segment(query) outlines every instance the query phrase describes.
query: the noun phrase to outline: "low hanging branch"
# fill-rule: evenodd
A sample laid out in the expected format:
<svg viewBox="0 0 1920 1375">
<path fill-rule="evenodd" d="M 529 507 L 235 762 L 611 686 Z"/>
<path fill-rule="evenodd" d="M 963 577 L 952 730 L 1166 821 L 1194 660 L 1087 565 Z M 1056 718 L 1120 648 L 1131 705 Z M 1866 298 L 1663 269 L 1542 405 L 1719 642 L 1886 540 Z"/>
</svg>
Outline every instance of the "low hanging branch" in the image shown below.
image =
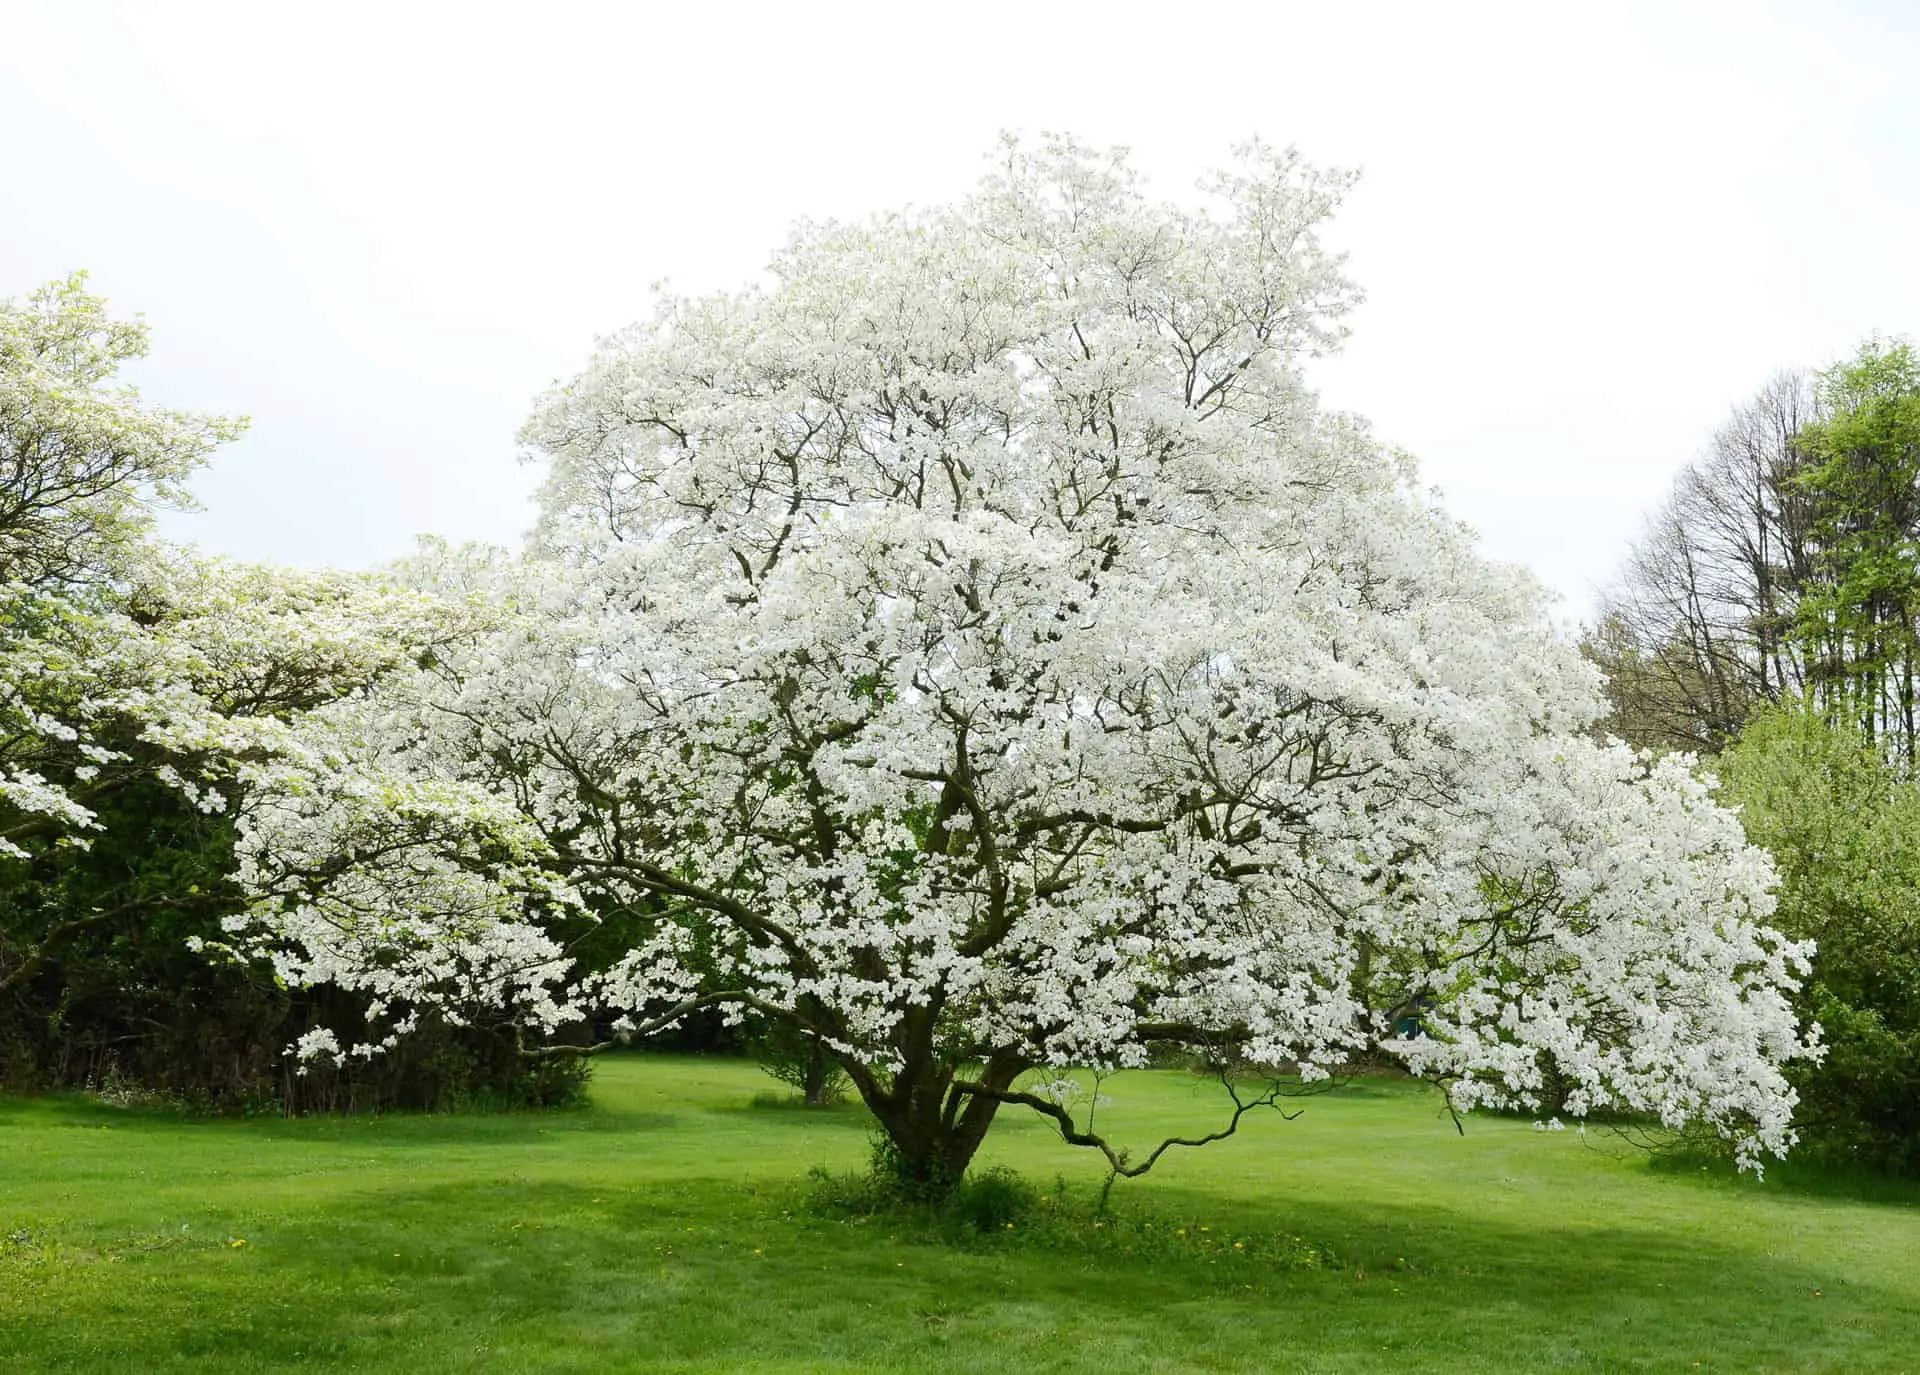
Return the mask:
<svg viewBox="0 0 1920 1375">
<path fill-rule="evenodd" d="M 1139 1164 L 1130 1163 L 1131 1154 L 1125 1147 L 1117 1147 L 1092 1129 L 1091 1122 L 1083 1130 L 1063 1104 L 1029 1092 L 996 1088 L 974 1081 L 956 1081 L 951 1088 L 955 1095 L 989 1097 L 1001 1103 L 1028 1107 L 1055 1122 L 1065 1143 L 1098 1150 L 1109 1164 L 1109 1174 L 1098 1205 L 1103 1213 L 1114 1182 L 1120 1178 L 1135 1178 L 1148 1173 L 1169 1149 L 1176 1147 L 1198 1148 L 1234 1136 L 1246 1115 L 1262 1108 L 1274 1108 L 1286 1121 L 1296 1120 L 1302 1113 L 1280 1107 L 1281 1098 L 1293 1096 L 1282 1081 L 1270 1078 L 1263 1093 L 1247 1098 L 1224 1067 L 1215 1070 L 1216 1077 L 1235 1105 L 1226 1126 L 1205 1135 L 1165 1137 Z"/>
</svg>

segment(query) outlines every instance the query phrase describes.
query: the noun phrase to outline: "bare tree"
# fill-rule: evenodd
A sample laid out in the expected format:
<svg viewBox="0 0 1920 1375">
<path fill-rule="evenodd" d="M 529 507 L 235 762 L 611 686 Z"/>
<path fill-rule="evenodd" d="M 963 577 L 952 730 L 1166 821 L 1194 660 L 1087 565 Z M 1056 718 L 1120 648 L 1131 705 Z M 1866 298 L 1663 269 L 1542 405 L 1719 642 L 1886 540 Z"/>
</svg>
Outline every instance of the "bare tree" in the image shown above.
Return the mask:
<svg viewBox="0 0 1920 1375">
<path fill-rule="evenodd" d="M 1635 546 L 1619 582 L 1603 601 L 1599 625 L 1587 638 L 1586 651 L 1609 673 L 1610 729 L 1637 745 L 1716 752 L 1732 739 L 1755 706 L 1801 692 L 1810 675 L 1794 631 L 1799 592 L 1813 575 L 1807 498 L 1794 478 L 1804 463 L 1798 436 L 1817 417 L 1813 379 L 1805 372 L 1782 372 L 1733 412 L 1702 453 L 1677 477 L 1672 493 Z"/>
</svg>

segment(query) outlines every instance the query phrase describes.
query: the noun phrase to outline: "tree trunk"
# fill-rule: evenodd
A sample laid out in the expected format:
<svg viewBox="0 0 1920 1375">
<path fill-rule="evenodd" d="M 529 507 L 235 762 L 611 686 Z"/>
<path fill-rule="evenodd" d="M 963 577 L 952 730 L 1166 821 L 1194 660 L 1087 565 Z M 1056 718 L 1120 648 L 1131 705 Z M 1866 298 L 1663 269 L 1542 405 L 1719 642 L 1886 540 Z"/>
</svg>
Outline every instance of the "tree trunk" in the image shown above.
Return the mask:
<svg viewBox="0 0 1920 1375">
<path fill-rule="evenodd" d="M 829 1106 L 832 1101 L 830 1073 L 832 1066 L 828 1050 L 824 1042 L 817 1037 L 810 1037 L 803 1086 L 803 1101 L 806 1106 L 813 1107 Z"/>
<path fill-rule="evenodd" d="M 930 1059 L 918 1062 L 917 1072 L 902 1072 L 884 1089 L 870 1081 L 860 1083 L 861 1093 L 885 1134 L 888 1150 L 876 1166 L 896 1176 L 895 1181 L 916 1199 L 938 1203 L 959 1185 L 986 1135 L 1001 1104 L 991 1093 L 968 1092 L 972 1084 L 994 1090 L 1006 1089 L 1027 1065 L 997 1056 L 982 1068 L 969 1063 L 966 1078 L 957 1078 L 957 1068 Z"/>
</svg>

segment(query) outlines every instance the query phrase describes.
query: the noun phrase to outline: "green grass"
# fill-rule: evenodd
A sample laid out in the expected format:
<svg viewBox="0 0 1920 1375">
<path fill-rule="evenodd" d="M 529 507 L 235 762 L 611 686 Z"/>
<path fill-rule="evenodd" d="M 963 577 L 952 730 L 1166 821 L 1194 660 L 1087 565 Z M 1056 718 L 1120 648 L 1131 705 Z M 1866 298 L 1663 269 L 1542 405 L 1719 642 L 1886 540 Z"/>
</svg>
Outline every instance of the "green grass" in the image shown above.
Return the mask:
<svg viewBox="0 0 1920 1375">
<path fill-rule="evenodd" d="M 1154 1174 L 1115 1191 L 1116 1216 L 1096 1229 L 1088 1209 L 1100 1178 L 1093 1159 L 1011 1112 L 981 1162 L 1015 1167 L 1048 1192 L 1066 1174 L 1069 1210 L 953 1244 L 908 1219 L 837 1217 L 806 1205 L 807 1167 L 854 1170 L 866 1162 L 867 1124 L 858 1109 L 817 1113 L 755 1107 L 769 1081 L 738 1062 L 631 1056 L 600 1065 L 589 1110 L 513 1116 L 221 1121 L 111 1108 L 83 1099 L 0 1100 L 0 1367 L 79 1371 L 249 1370 L 299 1364 L 368 1370 L 1180 1371 L 1801 1370 L 1920 1372 L 1920 1211 L 1911 1192 L 1873 1199 L 1658 1167 L 1611 1137 L 1537 1133 L 1525 1122 L 1474 1118 L 1459 1137 L 1431 1095 L 1413 1085 L 1373 1081 L 1312 1103 L 1301 1120 L 1255 1119 L 1234 1140 L 1168 1158 Z M 1213 1121 L 1219 1106 L 1205 1083 L 1168 1071 L 1118 1076 L 1108 1126 L 1130 1139 Z M 1338 1263 L 1299 1269 L 1318 1248 Z"/>
</svg>

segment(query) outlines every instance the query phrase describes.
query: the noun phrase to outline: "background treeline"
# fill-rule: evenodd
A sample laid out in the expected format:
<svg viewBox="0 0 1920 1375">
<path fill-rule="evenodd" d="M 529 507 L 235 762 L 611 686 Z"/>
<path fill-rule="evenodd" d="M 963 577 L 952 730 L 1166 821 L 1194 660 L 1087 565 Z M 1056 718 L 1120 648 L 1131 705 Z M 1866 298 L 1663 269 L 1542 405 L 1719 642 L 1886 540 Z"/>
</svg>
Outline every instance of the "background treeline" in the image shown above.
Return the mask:
<svg viewBox="0 0 1920 1375">
<path fill-rule="evenodd" d="M 458 629 L 457 616 L 381 576 L 235 566 L 166 547 L 150 536 L 153 507 L 186 500 L 183 483 L 243 422 L 148 406 L 115 373 L 148 346 L 143 325 L 113 318 L 77 276 L 0 305 L 0 1089 L 89 1084 L 221 1107 L 354 1108 L 555 1101 L 577 1091 L 584 1072 L 577 1060 L 544 1060 L 483 1020 L 426 1026 L 387 1055 L 348 1057 L 293 1073 L 284 1049 L 312 1027 L 332 1028 L 346 1045 L 383 1039 L 383 1014 L 367 994 L 288 990 L 268 963 L 221 960 L 193 948 L 224 939 L 223 920 L 242 909 L 233 875 L 235 828 L 247 797 L 249 770 L 269 762 L 287 722 L 366 687 Z"/>
<path fill-rule="evenodd" d="M 1909 343 L 1874 340 L 1830 371 L 1777 376 L 1739 409 L 1686 470 L 1640 540 L 1585 646 L 1608 675 L 1612 715 L 1603 728 L 1645 748 L 1690 750 L 1712 757 L 1725 800 L 1739 805 L 1751 839 L 1771 850 L 1781 874 L 1778 926 L 1819 943 L 1804 1009 L 1825 1028 L 1826 1058 L 1796 1069 L 1803 1153 L 1920 1174 L 1920 700 L 1920 358 Z"/>
<path fill-rule="evenodd" d="M 377 1057 L 297 1067 L 283 1049 L 314 1027 L 331 1028 L 344 1044 L 381 1038 L 366 997 L 331 989 L 288 989 L 265 966 L 208 958 L 189 943 L 222 939 L 221 920 L 244 906 L 232 879 L 232 815 L 203 812 L 151 778 L 140 778 L 97 800 L 104 828 L 88 848 L 49 850 L 0 878 L 0 1004 L 0 1089 L 90 1087 L 110 1093 L 159 1094 L 196 1108 L 221 1111 L 352 1111 L 543 1105 L 568 1101 L 585 1085 L 585 1061 L 530 1058 L 510 1028 L 430 1024 Z"/>
</svg>

